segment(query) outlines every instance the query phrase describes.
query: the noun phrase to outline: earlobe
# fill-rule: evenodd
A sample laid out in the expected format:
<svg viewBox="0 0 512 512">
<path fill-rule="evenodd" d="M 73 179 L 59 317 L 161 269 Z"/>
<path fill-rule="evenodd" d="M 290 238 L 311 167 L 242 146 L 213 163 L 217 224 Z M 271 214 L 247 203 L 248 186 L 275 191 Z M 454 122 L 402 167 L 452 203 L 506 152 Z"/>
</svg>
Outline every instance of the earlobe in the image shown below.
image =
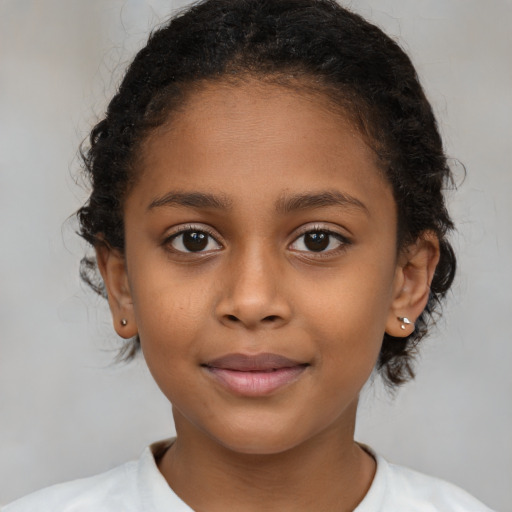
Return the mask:
<svg viewBox="0 0 512 512">
<path fill-rule="evenodd" d="M 424 232 L 417 240 L 402 251 L 399 260 L 396 270 L 394 296 L 386 326 L 386 333 L 395 337 L 407 337 L 414 331 L 414 324 L 425 308 L 429 299 L 431 283 L 440 257 L 439 240 L 433 232 Z"/>
<path fill-rule="evenodd" d="M 112 316 L 114 328 L 118 335 L 126 339 L 133 337 L 138 333 L 133 310 L 133 305 L 124 256 L 121 251 L 114 249 L 106 244 L 99 244 L 95 248 L 98 267 L 104 281 L 107 292 L 108 301 Z"/>
</svg>

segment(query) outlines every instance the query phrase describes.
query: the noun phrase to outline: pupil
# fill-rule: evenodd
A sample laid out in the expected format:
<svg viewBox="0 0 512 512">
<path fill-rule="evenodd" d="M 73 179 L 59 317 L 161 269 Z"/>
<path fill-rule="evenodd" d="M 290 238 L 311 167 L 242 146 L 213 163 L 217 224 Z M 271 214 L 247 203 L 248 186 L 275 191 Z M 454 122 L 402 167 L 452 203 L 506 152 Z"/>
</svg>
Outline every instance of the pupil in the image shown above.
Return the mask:
<svg viewBox="0 0 512 512">
<path fill-rule="evenodd" d="M 207 234 L 200 232 L 188 232 L 183 234 L 183 244 L 187 250 L 192 251 L 199 251 L 204 249 L 207 245 L 208 240 L 207 239 Z"/>
<path fill-rule="evenodd" d="M 305 237 L 305 241 L 304 242 L 307 248 L 313 251 L 318 251 L 316 252 L 322 251 L 328 247 L 329 243 L 329 234 L 324 232 L 317 232 L 313 233 L 307 233 Z"/>
</svg>

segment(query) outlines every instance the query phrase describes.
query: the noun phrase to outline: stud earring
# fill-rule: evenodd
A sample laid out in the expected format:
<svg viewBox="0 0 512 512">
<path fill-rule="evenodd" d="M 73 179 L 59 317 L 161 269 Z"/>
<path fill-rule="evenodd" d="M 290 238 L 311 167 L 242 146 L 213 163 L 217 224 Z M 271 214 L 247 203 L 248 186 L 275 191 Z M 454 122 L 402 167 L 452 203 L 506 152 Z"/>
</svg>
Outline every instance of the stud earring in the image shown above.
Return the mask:
<svg viewBox="0 0 512 512">
<path fill-rule="evenodd" d="M 404 330 L 407 328 L 405 327 L 412 324 L 412 322 L 406 317 L 397 317 L 398 321 L 402 322 L 401 323 L 401 329 Z"/>
<path fill-rule="evenodd" d="M 123 318 L 120 321 L 121 326 L 123 326 L 123 327 L 127 325 L 128 323 L 127 319 Z"/>
</svg>

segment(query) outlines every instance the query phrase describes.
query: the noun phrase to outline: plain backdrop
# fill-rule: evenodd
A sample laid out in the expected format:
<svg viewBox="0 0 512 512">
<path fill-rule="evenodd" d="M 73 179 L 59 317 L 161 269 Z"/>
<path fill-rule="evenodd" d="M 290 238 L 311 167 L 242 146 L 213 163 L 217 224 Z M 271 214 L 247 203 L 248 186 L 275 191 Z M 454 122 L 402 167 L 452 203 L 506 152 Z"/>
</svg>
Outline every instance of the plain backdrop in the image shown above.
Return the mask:
<svg viewBox="0 0 512 512">
<path fill-rule="evenodd" d="M 170 407 L 152 381 L 141 359 L 129 365 L 111 365 L 117 345 L 105 303 L 83 287 L 78 278 L 78 263 L 86 247 L 74 233 L 77 225 L 68 218 L 88 196 L 79 179 L 78 145 L 101 114 L 129 59 L 143 44 L 150 29 L 183 3 L 159 0 L 0 0 L 0 504 L 47 485 L 100 472 L 139 455 L 146 444 L 174 434 Z M 416 381 L 408 385 L 392 401 L 378 381 L 366 389 L 361 403 L 357 437 L 391 460 L 455 482 L 497 510 L 512 512 L 512 337 L 509 329 L 512 307 L 512 3 L 508 0 L 364 0 L 347 3 L 398 39 L 414 61 L 437 114 L 448 154 L 464 163 L 468 175 L 456 193 L 450 193 L 451 210 L 459 228 L 453 240 L 459 256 L 460 270 L 440 324 L 424 345 Z M 463 181 L 462 167 L 453 161 L 459 184 Z"/>
</svg>

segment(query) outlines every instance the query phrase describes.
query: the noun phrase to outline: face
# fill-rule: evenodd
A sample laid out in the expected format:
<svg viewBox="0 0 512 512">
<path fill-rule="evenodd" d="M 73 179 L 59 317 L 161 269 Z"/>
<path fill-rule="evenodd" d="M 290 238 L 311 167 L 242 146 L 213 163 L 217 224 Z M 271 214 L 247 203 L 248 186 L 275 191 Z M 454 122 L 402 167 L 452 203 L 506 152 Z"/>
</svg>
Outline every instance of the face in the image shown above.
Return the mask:
<svg viewBox="0 0 512 512">
<path fill-rule="evenodd" d="M 373 153 L 346 118 L 331 112 L 326 99 L 303 95 L 277 86 L 251 83 L 243 85 L 210 85 L 193 94 L 184 110 L 173 117 L 172 123 L 153 132 L 143 148 L 140 177 L 125 201 L 126 250 L 118 302 L 134 331 L 121 334 L 139 334 L 145 358 L 155 380 L 173 405 L 178 430 L 205 436 L 228 448 L 245 453 L 276 453 L 333 432 L 353 430 L 358 393 L 374 368 L 387 323 L 397 320 L 393 308 L 399 286 L 396 244 L 396 210 L 391 189 L 378 170 Z"/>
</svg>

